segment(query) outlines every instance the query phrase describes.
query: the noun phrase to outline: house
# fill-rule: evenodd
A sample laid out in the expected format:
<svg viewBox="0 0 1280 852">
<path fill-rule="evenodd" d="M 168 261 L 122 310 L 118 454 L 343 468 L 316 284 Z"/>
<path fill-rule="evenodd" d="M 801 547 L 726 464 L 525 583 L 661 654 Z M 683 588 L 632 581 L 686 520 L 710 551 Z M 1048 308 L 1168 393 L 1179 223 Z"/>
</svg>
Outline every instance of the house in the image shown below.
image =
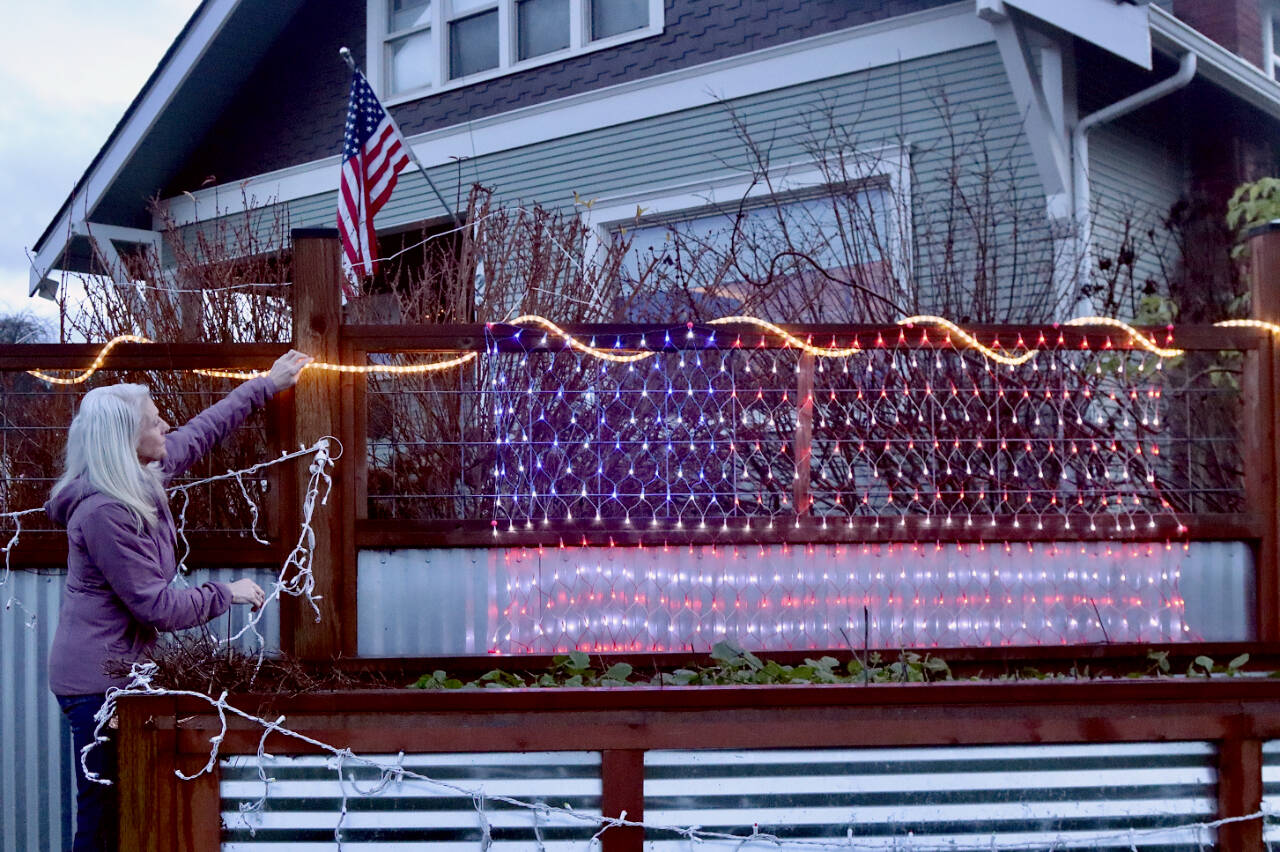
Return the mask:
<svg viewBox="0 0 1280 852">
<path fill-rule="evenodd" d="M 1187 230 L 1188 204 L 1216 223 L 1230 187 L 1274 170 L 1277 114 L 1269 4 L 1260 0 L 1144 2 L 1090 0 L 1059 11 L 1049 2 L 902 2 L 685 4 L 652 0 L 361 4 L 333 2 L 201 5 L 36 245 L 32 292 L 52 269 L 89 270 L 95 254 L 111 265 L 118 249 L 157 245 L 166 219 L 191 231 L 250 206 L 284 205 L 293 228 L 331 224 L 348 75 L 337 50 L 349 46 L 441 192 L 411 170 L 377 221 L 384 234 L 441 220 L 463 203 L 473 182 L 494 188 L 500 200 L 579 210 L 604 239 L 629 225 L 640 255 L 676 221 L 697 229 L 731 202 L 758 209 L 771 197 L 794 199 L 792 216 L 806 216 L 802 201 L 838 180 L 864 187 L 851 209 L 876 231 L 875 246 L 854 246 L 895 283 L 898 305 L 978 319 L 1022 319 L 1069 315 L 1090 290 L 1097 310 L 1134 316 L 1136 291 L 1167 286 L 1177 251 L 1168 222 Z M 1100 111 L 1170 78 L 1119 114 Z M 840 223 L 809 222 L 824 235 Z M 958 222 L 957 194 L 971 213 Z M 851 319 L 828 307 L 825 319 Z"/>
<path fill-rule="evenodd" d="M 766 242 L 775 223 L 791 226 L 813 242 L 785 246 L 814 258 L 826 274 L 876 294 L 878 315 L 817 278 L 788 272 L 785 287 L 816 288 L 803 313 L 766 319 L 841 322 L 898 317 L 897 307 L 967 321 L 1049 321 L 1094 311 L 1130 318 L 1143 316 L 1142 296 L 1163 295 L 1195 318 L 1215 317 L 1230 284 L 1220 224 L 1226 198 L 1237 183 L 1276 171 L 1280 110 L 1274 0 L 1081 0 L 1068 4 L 1046 0 L 832 0 L 702 3 L 691 0 L 277 0 L 211 0 L 201 5 L 36 245 L 33 293 L 58 270 L 126 276 L 117 258 L 140 248 L 168 257 L 162 235 L 171 223 L 189 240 L 248 210 L 283 211 L 292 228 L 332 225 L 349 74 L 337 51 L 349 46 L 431 176 L 408 171 L 377 222 L 388 239 L 408 229 L 448 229 L 476 183 L 491 188 L 498 203 L 547 206 L 578 217 L 599 247 L 627 237 L 637 275 L 685 238 L 720 252 L 742 232 Z M 361 555 L 361 654 L 470 655 L 542 640 L 540 623 L 510 619 L 505 634 L 482 622 L 491 600 L 467 597 L 498 582 L 498 556 L 477 548 L 436 551 L 430 572 L 412 551 Z M 1196 541 L 1180 562 L 1182 602 L 1162 591 L 1134 605 L 1132 642 L 1179 638 L 1184 629 L 1221 641 L 1254 639 L 1254 568 L 1247 544 Z M 887 648 L 928 634 L 935 643 L 979 644 L 993 640 L 993 623 L 951 618 L 943 607 L 912 635 L 883 628 Z M 998 636 L 1015 643 L 1105 641 L 1058 610 Z M 591 564 L 599 575 L 648 559 L 676 586 L 700 571 L 691 547 L 688 561 L 604 554 Z M 542 554 L 515 552 L 502 570 L 528 602 L 538 601 Z M 692 304 L 706 313 L 731 313 L 747 300 L 740 270 Z M 822 570 L 825 551 L 770 549 L 769 564 L 803 578 Z M 1008 564 L 995 553 L 971 560 L 961 597 Z M 683 612 L 663 628 L 670 647 L 682 647 L 700 623 Z M 914 582 L 945 597 L 955 589 L 930 573 L 951 558 L 942 548 Z M 760 619 L 797 648 L 820 629 Z M 1209 750 L 1157 750 L 1157 758 L 1203 769 Z M 415 620 L 404 601 L 438 601 L 439 621 Z M 1054 575 L 1047 587 L 1075 580 L 1073 565 L 1057 564 Z M 1142 576 L 1154 584 L 1168 573 L 1157 555 Z M 652 314 L 679 303 L 656 297 L 641 305 Z M 1199 779 L 1187 795 L 1202 805 L 1209 795 Z M 900 549 L 885 556 L 895 566 L 913 557 Z"/>
</svg>

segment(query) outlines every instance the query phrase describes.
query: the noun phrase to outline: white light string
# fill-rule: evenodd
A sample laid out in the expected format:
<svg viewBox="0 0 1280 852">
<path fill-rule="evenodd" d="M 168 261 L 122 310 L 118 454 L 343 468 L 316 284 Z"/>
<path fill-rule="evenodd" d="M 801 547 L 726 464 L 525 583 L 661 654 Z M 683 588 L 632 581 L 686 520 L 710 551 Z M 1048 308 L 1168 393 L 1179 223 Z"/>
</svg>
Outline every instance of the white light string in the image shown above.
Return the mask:
<svg viewBox="0 0 1280 852">
<path fill-rule="evenodd" d="M 325 490 L 320 502 L 325 505 L 332 482 L 329 470 L 342 453 L 341 444 L 335 436 L 325 436 L 312 445 L 248 467 L 169 487 L 166 492 L 182 494 L 183 502 L 175 525 L 182 552 L 178 562 L 178 577 L 186 572 L 185 560 L 190 553 L 190 546 L 185 534 L 188 493 L 191 489 L 218 481 L 235 480 L 251 511 L 251 534 L 256 541 L 267 544 L 257 533 L 258 509 L 242 478 L 268 468 L 303 456 L 314 455 L 310 468 L 311 476 L 302 506 L 302 524 L 298 540 L 282 567 L 268 600 L 278 598 L 281 592 L 306 598 L 319 615 L 315 604 L 319 597 L 313 595 L 314 581 L 311 568 L 314 533 L 311 524 L 320 481 L 325 482 Z M 10 561 L 13 548 L 19 543 L 22 530 L 20 517 L 45 512 L 43 507 L 0 513 L 0 518 L 12 518 L 16 529 L 0 551 L 4 555 L 3 572 L 0 576 L 0 589 L 8 584 L 12 573 Z M 16 607 L 29 616 L 26 627 L 35 629 L 37 616 L 18 599 L 11 588 L 5 604 L 6 611 Z M 235 641 L 251 628 L 261 643 L 262 637 L 256 628 L 265 607 L 265 603 L 240 632 L 224 641 Z M 338 454 L 330 455 L 330 442 L 338 444 Z M 291 568 L 296 570 L 293 576 L 288 576 Z"/>
<path fill-rule="evenodd" d="M 601 827 L 588 842 L 589 847 L 609 828 L 634 828 L 676 834 L 691 843 L 734 843 L 739 848 L 756 842 L 777 848 L 866 850 L 887 848 L 883 843 L 863 843 L 850 835 L 838 840 L 806 840 L 788 839 L 760 831 L 757 823 L 748 835 L 704 830 L 699 825 L 681 826 L 626 819 L 625 811 L 618 817 L 582 813 L 573 809 L 496 794 L 437 779 L 404 767 L 402 751 L 396 764 L 384 763 L 285 727 L 285 715 L 270 721 L 228 703 L 225 690 L 218 698 L 191 690 L 173 690 L 152 685 L 158 667 L 151 662 L 133 664 L 129 686 L 109 689 L 96 717 L 95 741 L 82 749 L 82 765 L 89 780 L 108 785 L 114 783 L 89 771 L 85 762 L 89 750 L 108 739 L 101 733 L 115 714 L 119 697 L 137 695 L 188 697 L 207 702 L 219 718 L 220 728 L 210 738 L 211 747 L 208 762 L 191 775 L 175 769 L 175 776 L 187 782 L 213 770 L 228 732 L 228 714 L 263 728 L 256 756 L 264 791 L 257 801 L 240 806 L 242 813 L 259 812 L 265 807 L 273 779 L 264 772 L 263 761 L 273 758 L 264 748 L 271 732 L 311 746 L 330 755 L 342 790 L 341 815 L 345 815 L 349 796 L 342 770 L 349 763 L 377 770 L 382 778 L 372 788 L 362 789 L 351 780 L 352 788 L 361 796 L 381 795 L 389 785 L 411 779 L 473 800 L 482 829 L 481 850 L 492 842 L 484 809 L 484 800 L 493 800 L 531 812 L 536 819 L 553 815 Z M 1062 835 L 1050 841 L 1001 840 L 994 833 L 989 840 L 974 843 L 915 841 L 909 838 L 894 838 L 895 847 L 920 852 L 982 852 L 986 850 L 1054 850 L 1078 839 Z M 1227 825 L 1255 821 L 1271 815 L 1265 808 L 1246 815 L 1089 836 L 1077 840 L 1092 843 L 1128 842 L 1136 849 L 1137 840 L 1189 832 L 1203 833 Z M 341 850 L 341 816 L 335 830 L 335 842 Z M 901 840 L 909 845 L 895 845 Z"/>
<path fill-rule="evenodd" d="M 11 553 L 13 549 L 19 542 L 22 530 L 21 525 L 21 518 L 26 515 L 45 512 L 43 507 L 34 508 L 4 513 L 0 513 L 0 517 L 13 519 L 15 527 L 14 532 L 5 545 L 0 549 L 3 553 L 3 574 L 0 578 L 0 588 L 8 585 L 12 574 L 11 563 Z M 37 615 L 25 606 L 17 597 L 10 585 L 9 594 L 4 606 L 5 611 L 9 611 L 15 607 L 27 615 L 26 628 L 34 630 L 38 620 Z"/>
<path fill-rule="evenodd" d="M 313 521 L 317 498 L 322 506 L 326 504 L 332 485 L 331 469 L 334 461 L 342 456 L 342 445 L 335 436 L 327 436 L 317 441 L 307 452 L 315 453 L 309 468 L 309 479 L 303 500 L 301 526 L 298 538 L 293 548 L 284 561 L 267 597 L 240 630 L 225 640 L 228 645 L 252 630 L 259 647 L 258 659 L 260 666 L 265 652 L 265 639 L 256 628 L 270 603 L 279 599 L 282 593 L 304 598 L 311 607 L 317 624 L 321 618 L 318 602 L 322 597 L 314 594 L 315 580 L 312 569 L 315 540 Z M 336 456 L 330 453 L 330 442 L 337 444 L 338 450 Z M 319 492 L 322 481 L 324 485 L 323 497 Z"/>
</svg>

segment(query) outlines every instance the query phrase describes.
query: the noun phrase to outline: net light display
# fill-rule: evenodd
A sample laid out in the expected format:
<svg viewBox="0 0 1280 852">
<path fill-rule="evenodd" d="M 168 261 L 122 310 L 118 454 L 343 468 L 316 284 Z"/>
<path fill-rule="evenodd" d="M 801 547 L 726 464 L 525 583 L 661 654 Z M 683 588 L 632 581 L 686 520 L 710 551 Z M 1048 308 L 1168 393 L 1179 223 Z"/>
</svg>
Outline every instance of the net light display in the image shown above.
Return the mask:
<svg viewBox="0 0 1280 852">
<path fill-rule="evenodd" d="M 625 362 L 585 357 L 583 347 L 556 348 L 553 338 L 516 336 L 524 351 L 491 345 L 488 394 L 494 426 L 490 484 L 495 545 L 508 533 L 576 525 L 662 534 L 751 532 L 766 542 L 787 524 L 820 531 L 847 525 L 874 531 L 911 524 L 927 543 L 510 548 L 504 552 L 509 578 L 490 645 L 494 653 L 705 650 L 726 637 L 754 650 L 973 646 L 1182 641 L 1192 638 L 1178 588 L 1182 542 L 1132 543 L 1157 527 L 1184 532 L 1169 498 L 1165 359 L 1182 353 L 1119 325 L 1130 346 L 1039 338 L 1003 350 L 929 316 L 895 334 L 814 341 L 762 327 L 759 336 L 688 327 L 646 336 L 649 358 Z M 1131 543 L 1008 543 L 1045 531 Z"/>
<path fill-rule="evenodd" d="M 574 649 L 596 652 L 705 651 L 726 637 L 751 650 L 799 650 L 1077 644 L 1113 642 L 1166 642 L 1194 640 L 1178 589 L 1183 545 L 1090 543 L 1086 544 L 1013 544 L 681 546 L 629 548 L 510 548 L 502 554 L 506 577 L 488 650 L 494 654 L 559 653 Z"/>
<path fill-rule="evenodd" d="M 673 349 L 669 330 L 644 362 L 616 362 L 585 356 L 579 348 L 546 349 L 548 338 L 536 339 L 522 355 L 491 348 L 488 395 L 493 431 L 490 491 L 497 533 L 565 521 L 617 522 L 651 529 L 746 529 L 806 516 L 824 527 L 863 516 L 877 524 L 911 520 L 943 529 L 993 530 L 989 538 L 1019 537 L 1009 530 L 1043 530 L 1050 518 L 1063 530 L 1130 537 L 1163 521 L 1179 526 L 1161 482 L 1163 358 L 1159 353 L 1111 347 L 1068 349 L 1038 339 L 1029 359 L 1004 364 L 972 349 L 929 348 L 928 330 L 900 330 L 897 342 L 853 340 L 840 358 L 816 359 L 808 348 L 767 348 L 766 338 L 717 340 L 704 330 L 700 348 Z"/>
</svg>

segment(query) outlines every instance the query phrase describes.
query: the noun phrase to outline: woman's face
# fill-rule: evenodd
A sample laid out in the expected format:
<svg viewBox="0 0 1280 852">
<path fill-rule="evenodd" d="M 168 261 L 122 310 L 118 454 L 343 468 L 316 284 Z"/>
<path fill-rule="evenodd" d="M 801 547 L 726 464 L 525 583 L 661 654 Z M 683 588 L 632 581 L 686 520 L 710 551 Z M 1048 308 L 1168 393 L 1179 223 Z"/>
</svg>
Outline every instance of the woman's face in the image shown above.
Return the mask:
<svg viewBox="0 0 1280 852">
<path fill-rule="evenodd" d="M 137 453 L 140 461 L 144 464 L 162 460 L 166 457 L 165 435 L 169 429 L 169 425 L 160 417 L 157 407 L 152 400 L 147 399 L 144 406 L 142 427 L 137 442 Z"/>
</svg>

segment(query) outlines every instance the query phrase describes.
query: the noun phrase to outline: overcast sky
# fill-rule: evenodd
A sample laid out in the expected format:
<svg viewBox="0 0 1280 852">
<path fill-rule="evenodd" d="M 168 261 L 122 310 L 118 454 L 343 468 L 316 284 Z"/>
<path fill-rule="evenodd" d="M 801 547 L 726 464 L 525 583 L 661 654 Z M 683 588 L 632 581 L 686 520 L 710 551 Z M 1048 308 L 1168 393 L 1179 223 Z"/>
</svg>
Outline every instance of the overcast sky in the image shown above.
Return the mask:
<svg viewBox="0 0 1280 852">
<path fill-rule="evenodd" d="M 24 249 L 31 248 L 197 5 L 197 0 L 45 0 L 41 3 L 6 3 L 5 26 L 0 45 L 0 200 L 0 312 L 31 310 L 46 318 L 56 318 L 56 306 L 43 299 L 28 299 L 29 266 Z"/>
</svg>

